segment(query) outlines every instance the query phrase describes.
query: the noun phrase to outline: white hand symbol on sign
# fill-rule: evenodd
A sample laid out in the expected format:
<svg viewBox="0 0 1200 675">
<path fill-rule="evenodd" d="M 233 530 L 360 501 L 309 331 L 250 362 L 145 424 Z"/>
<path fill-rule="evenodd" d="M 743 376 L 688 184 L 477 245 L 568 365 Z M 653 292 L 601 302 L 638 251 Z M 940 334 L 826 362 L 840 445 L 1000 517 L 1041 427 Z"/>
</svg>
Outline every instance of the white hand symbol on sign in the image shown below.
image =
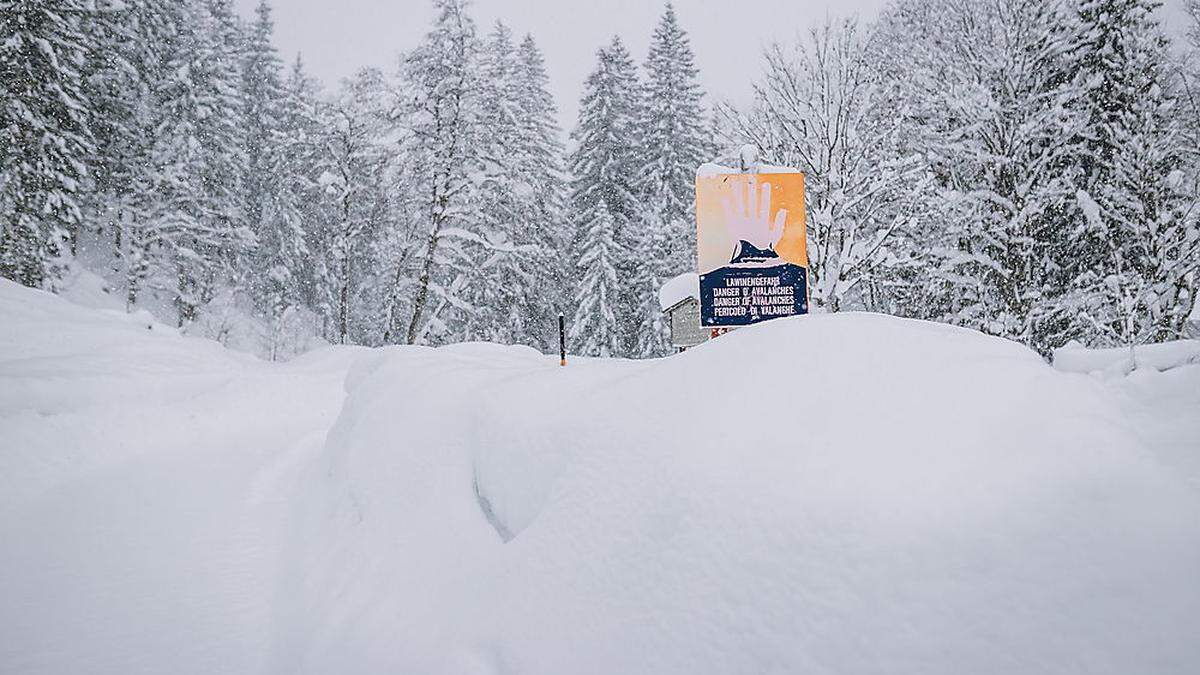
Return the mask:
<svg viewBox="0 0 1200 675">
<path fill-rule="evenodd" d="M 737 246 L 738 242 L 743 240 L 760 249 L 772 249 L 782 237 L 787 215 L 787 209 L 779 209 L 772 220 L 770 213 L 772 187 L 770 183 L 761 183 L 755 178 L 751 177 L 744 187 L 734 184 L 722 201 L 725 217 L 725 227 L 733 245 Z"/>
</svg>

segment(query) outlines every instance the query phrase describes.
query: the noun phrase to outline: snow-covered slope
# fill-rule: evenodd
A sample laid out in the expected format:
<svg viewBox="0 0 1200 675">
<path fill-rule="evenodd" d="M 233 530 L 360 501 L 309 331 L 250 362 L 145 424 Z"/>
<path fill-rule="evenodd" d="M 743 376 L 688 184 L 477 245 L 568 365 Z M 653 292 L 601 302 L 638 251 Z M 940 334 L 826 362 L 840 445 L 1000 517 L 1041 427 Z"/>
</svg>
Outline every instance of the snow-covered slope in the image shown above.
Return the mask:
<svg viewBox="0 0 1200 675">
<path fill-rule="evenodd" d="M 80 308 L 59 298 L 0 280 L 0 673 L 266 673 L 279 619 L 275 612 L 283 524 L 299 494 L 288 476 L 318 450 L 343 400 L 342 378 L 355 350 L 325 350 L 282 366 L 265 363 L 210 341 L 183 337 L 142 315 Z"/>
<path fill-rule="evenodd" d="M 1200 427 L 1162 424 L 1155 411 L 1187 412 L 1200 365 L 1144 375 L 1134 386 L 1054 370 L 1021 346 L 962 330 L 871 315 L 824 315 L 781 320 L 733 333 L 675 358 L 643 362 L 573 359 L 568 367 L 527 349 L 474 344 L 445 348 L 325 349 L 283 366 L 258 362 L 118 316 L 73 308 L 56 299 L 0 282 L 0 481 L 0 672 L 827 673 L 1195 672 L 1200 666 L 1195 630 L 1200 604 L 1200 488 L 1191 480 L 1188 447 L 1200 455 Z"/>
</svg>

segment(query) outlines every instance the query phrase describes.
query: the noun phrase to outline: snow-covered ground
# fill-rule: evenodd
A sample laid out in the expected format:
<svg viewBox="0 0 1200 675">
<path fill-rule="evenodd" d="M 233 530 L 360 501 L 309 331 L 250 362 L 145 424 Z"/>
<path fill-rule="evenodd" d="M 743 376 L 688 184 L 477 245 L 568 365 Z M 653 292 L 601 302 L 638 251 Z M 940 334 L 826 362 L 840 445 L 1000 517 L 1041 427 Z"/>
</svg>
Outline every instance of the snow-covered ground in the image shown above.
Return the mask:
<svg viewBox="0 0 1200 675">
<path fill-rule="evenodd" d="M 119 311 L 87 309 L 0 280 L 0 673 L 256 672 L 547 673 L 1195 673 L 1200 660 L 1200 364 L 1105 377 L 1054 370 L 1022 346 L 950 327 L 862 314 L 808 316 L 744 329 L 672 358 L 641 362 L 574 359 L 567 368 L 529 349 L 478 344 L 442 348 L 322 349 L 285 364 L 266 363 Z"/>
<path fill-rule="evenodd" d="M 1091 373 L 1103 376 L 1123 376 L 1137 370 L 1161 372 L 1186 366 L 1200 364 L 1200 339 L 1186 339 L 1163 343 L 1104 349 L 1085 349 L 1075 343 L 1054 351 L 1053 359 L 1054 367 L 1063 372 Z"/>
<path fill-rule="evenodd" d="M 285 520 L 292 509 L 295 484 L 288 473 L 318 452 L 344 398 L 341 382 L 354 350 L 327 350 L 279 367 L 204 340 L 184 337 L 142 315 L 78 308 L 62 299 L 0 281 L 0 599 L 0 673 L 264 672 L 278 623 L 276 595 Z"/>
<path fill-rule="evenodd" d="M 270 360 L 287 360 L 300 353 L 329 344 L 319 337 L 319 320 L 309 311 L 294 307 L 273 322 L 261 317 L 247 295 L 224 285 L 214 289 L 214 297 L 206 303 L 198 321 L 187 326 L 188 335 L 215 339 L 225 346 Z M 56 293 L 76 304 L 99 309 L 126 310 L 128 289 L 124 275 L 126 261 L 113 254 L 111 244 L 99 238 L 94 232 L 83 231 L 78 256 L 68 259 L 64 277 L 56 283 Z M 134 312 L 146 320 L 178 325 L 178 311 L 174 304 L 170 283 L 149 285 L 138 294 Z"/>
</svg>

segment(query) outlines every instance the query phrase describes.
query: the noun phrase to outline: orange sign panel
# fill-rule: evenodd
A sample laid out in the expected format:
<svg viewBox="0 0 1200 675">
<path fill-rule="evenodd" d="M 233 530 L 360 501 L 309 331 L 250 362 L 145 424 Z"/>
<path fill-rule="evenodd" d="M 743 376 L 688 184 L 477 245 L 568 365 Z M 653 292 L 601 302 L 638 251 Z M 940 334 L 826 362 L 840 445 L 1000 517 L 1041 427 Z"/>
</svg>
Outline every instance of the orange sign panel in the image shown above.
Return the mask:
<svg viewBox="0 0 1200 675">
<path fill-rule="evenodd" d="M 808 312 L 806 230 L 803 173 L 760 173 L 707 175 L 696 178 L 698 270 L 700 277 L 701 323 L 705 326 L 738 326 L 778 317 Z"/>
</svg>

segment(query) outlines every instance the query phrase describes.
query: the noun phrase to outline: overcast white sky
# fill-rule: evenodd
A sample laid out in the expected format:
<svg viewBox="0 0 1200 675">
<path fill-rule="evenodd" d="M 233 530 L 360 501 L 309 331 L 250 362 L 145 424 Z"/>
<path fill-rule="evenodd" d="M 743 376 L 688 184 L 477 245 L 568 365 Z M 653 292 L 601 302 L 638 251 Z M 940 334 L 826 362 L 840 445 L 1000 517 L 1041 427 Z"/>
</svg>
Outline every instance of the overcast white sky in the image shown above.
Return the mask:
<svg viewBox="0 0 1200 675">
<path fill-rule="evenodd" d="M 583 82 L 593 65 L 595 50 L 619 33 L 639 63 L 644 59 L 650 36 L 665 3 L 657 0 L 475 0 L 472 13 L 484 32 L 498 19 L 503 19 L 519 36 L 530 31 L 545 53 L 553 92 L 560 108 L 563 125 L 568 129 L 573 125 Z M 427 30 L 433 15 L 430 0 L 273 0 L 277 44 L 288 62 L 300 51 L 311 72 L 329 86 L 363 66 L 393 67 L 398 52 L 411 48 Z M 689 32 L 704 86 L 711 98 L 728 99 L 741 103 L 749 98 L 750 82 L 758 76 L 760 48 L 774 40 L 789 40 L 829 16 L 856 15 L 871 19 L 888 0 L 757 0 L 748 3 L 729 0 L 674 0 L 683 27 Z M 1170 9 L 1163 18 L 1173 30 L 1182 24 L 1178 8 L 1184 0 L 1167 0 Z M 235 0 L 243 15 L 249 17 L 258 0 Z"/>
</svg>

